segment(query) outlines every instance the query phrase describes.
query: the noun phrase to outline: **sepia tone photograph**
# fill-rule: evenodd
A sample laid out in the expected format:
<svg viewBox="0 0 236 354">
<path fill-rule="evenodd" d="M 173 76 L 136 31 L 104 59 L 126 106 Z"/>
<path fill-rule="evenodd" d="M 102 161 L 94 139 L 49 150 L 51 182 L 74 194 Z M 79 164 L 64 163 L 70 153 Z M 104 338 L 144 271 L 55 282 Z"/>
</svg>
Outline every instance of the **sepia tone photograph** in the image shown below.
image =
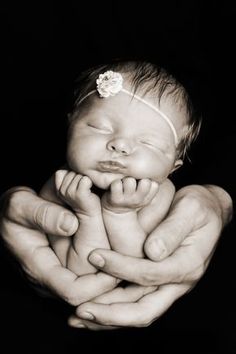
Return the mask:
<svg viewBox="0 0 236 354">
<path fill-rule="evenodd" d="M 1 319 L 1 352 L 42 353 L 108 352 L 129 353 L 152 351 L 163 353 L 236 353 L 235 326 L 235 219 L 234 204 L 236 195 L 234 162 L 236 134 L 235 113 L 235 10 L 233 5 L 226 2 L 220 5 L 197 1 L 158 1 L 139 4 L 134 2 L 37 2 L 8 2 L 0 6 L 2 31 L 1 99 L 1 146 L 0 221 L 1 285 L 0 289 Z"/>
</svg>

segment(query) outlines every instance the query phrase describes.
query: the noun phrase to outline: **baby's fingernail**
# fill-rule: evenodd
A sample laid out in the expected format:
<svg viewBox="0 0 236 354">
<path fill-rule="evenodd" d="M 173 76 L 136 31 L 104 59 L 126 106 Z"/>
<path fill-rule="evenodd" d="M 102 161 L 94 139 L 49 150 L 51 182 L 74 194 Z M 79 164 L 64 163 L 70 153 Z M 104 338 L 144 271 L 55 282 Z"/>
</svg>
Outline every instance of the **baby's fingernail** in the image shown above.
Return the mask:
<svg viewBox="0 0 236 354">
<path fill-rule="evenodd" d="M 89 261 L 94 265 L 99 267 L 103 267 L 105 265 L 105 261 L 103 257 L 100 254 L 96 253 L 92 253 L 89 257 Z"/>
<path fill-rule="evenodd" d="M 73 230 L 74 231 L 76 221 L 76 217 L 68 213 L 63 213 L 60 219 L 60 224 L 59 224 L 61 229 L 65 232 L 69 232 Z"/>
<path fill-rule="evenodd" d="M 79 313 L 78 316 L 81 318 L 88 320 L 94 320 L 95 318 L 93 314 L 89 312 L 86 311 L 86 312 Z"/>
</svg>

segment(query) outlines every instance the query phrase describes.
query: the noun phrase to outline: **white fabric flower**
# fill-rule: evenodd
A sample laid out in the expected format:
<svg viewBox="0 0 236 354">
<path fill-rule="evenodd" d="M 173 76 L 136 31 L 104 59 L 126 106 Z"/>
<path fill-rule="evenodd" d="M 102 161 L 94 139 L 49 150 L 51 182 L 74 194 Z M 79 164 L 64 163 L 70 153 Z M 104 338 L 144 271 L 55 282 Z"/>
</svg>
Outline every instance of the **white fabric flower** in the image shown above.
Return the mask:
<svg viewBox="0 0 236 354">
<path fill-rule="evenodd" d="M 96 81 L 97 86 L 97 90 L 100 96 L 102 97 L 106 97 L 113 96 L 119 92 L 122 88 L 123 79 L 120 73 L 115 72 L 111 71 L 107 71 L 103 74 L 100 74 L 97 80 Z"/>
</svg>

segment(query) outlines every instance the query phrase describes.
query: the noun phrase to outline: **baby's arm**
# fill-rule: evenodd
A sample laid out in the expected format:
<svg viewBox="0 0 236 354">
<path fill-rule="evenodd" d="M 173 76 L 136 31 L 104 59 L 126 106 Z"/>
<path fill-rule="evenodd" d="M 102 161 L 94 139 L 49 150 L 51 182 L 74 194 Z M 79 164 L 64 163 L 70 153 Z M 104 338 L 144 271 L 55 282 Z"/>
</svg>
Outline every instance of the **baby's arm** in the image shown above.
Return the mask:
<svg viewBox="0 0 236 354">
<path fill-rule="evenodd" d="M 143 245 L 147 235 L 147 232 L 142 227 L 138 219 L 138 215 L 137 211 L 142 209 L 151 202 L 157 193 L 158 188 L 158 184 L 155 182 L 147 179 L 143 179 L 138 182 L 133 177 L 127 177 L 121 180 L 116 180 L 112 183 L 108 192 L 106 192 L 102 198 L 102 209 L 104 222 L 112 249 L 123 254 L 138 257 L 144 257 L 143 249 Z M 147 219 L 145 215 L 139 218 L 144 221 Z"/>
<path fill-rule="evenodd" d="M 90 264 L 87 259 L 90 252 L 96 248 L 110 248 L 103 222 L 100 199 L 98 196 L 91 192 L 92 183 L 89 177 L 80 175 L 70 171 L 61 170 L 56 172 L 55 180 L 56 188 L 61 199 L 64 201 L 73 209 L 79 220 L 79 227 L 76 233 L 72 238 L 72 242 L 68 250 L 66 267 L 78 275 L 82 275 L 95 272 L 98 270 Z"/>
<path fill-rule="evenodd" d="M 145 205 L 142 209 L 138 211 L 138 220 L 142 228 L 148 236 L 164 218 L 168 212 L 175 194 L 175 188 L 172 182 L 168 179 L 167 179 L 159 185 L 158 191 L 149 204 Z"/>
</svg>

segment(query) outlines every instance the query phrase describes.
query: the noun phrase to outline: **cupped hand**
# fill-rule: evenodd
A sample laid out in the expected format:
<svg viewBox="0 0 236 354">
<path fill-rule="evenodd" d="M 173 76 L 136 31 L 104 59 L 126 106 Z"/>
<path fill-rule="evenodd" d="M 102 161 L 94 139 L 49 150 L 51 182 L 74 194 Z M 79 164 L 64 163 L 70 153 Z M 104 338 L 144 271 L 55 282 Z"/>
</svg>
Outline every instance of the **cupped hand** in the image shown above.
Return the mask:
<svg viewBox="0 0 236 354">
<path fill-rule="evenodd" d="M 117 280 L 113 276 L 100 272 L 79 277 L 69 270 L 63 267 L 55 254 L 49 245 L 46 233 L 52 234 L 63 237 L 68 237 L 75 233 L 78 227 L 78 222 L 76 217 L 68 210 L 59 205 L 44 200 L 38 197 L 35 192 L 26 187 L 16 187 L 6 192 L 1 199 L 1 208 L 0 229 L 3 241 L 8 249 L 16 258 L 30 280 L 34 283 L 42 286 L 69 303 L 76 306 L 114 288 L 117 284 Z"/>
<path fill-rule="evenodd" d="M 224 225 L 228 223 L 232 214 L 232 201 L 228 194 L 220 188 L 215 186 L 200 186 L 194 185 L 180 189 L 176 194 L 169 213 L 167 217 L 150 235 L 145 244 L 145 251 L 150 259 L 139 259 L 121 255 L 113 251 L 99 249 L 92 252 L 89 258 L 90 262 L 99 269 L 120 279 L 137 284 L 131 295 L 129 288 L 117 290 L 114 297 L 114 290 L 77 307 L 76 314 L 69 319 L 69 325 L 76 327 L 86 327 L 94 330 L 109 329 L 126 326 L 138 327 L 147 326 L 159 317 L 181 296 L 192 289 L 205 272 L 209 263 Z M 146 294 L 145 287 L 152 287 L 159 286 Z"/>
</svg>

